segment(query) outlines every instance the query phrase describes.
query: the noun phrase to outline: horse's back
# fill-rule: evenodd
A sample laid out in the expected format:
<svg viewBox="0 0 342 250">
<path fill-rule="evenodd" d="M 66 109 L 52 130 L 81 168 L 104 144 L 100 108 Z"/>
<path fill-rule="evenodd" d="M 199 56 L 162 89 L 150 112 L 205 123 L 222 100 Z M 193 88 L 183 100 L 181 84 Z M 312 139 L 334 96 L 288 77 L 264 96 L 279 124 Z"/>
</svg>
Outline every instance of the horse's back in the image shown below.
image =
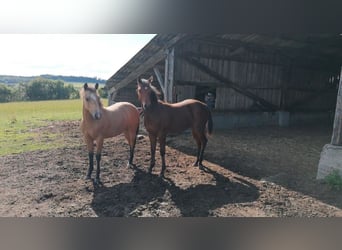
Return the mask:
<svg viewBox="0 0 342 250">
<path fill-rule="evenodd" d="M 180 113 L 179 112 L 186 114 L 184 113 L 189 113 L 187 114 L 192 116 L 190 117 L 196 118 L 197 116 L 204 117 L 206 120 L 208 113 L 209 110 L 206 104 L 198 100 L 192 99 L 187 99 L 180 102 L 175 103 L 170 105 L 176 113 Z"/>
<path fill-rule="evenodd" d="M 199 106 L 205 105 L 205 104 L 195 99 L 185 99 L 185 100 L 171 104 L 169 105 L 176 108 L 188 106 L 194 106 L 201 105 Z"/>
<path fill-rule="evenodd" d="M 113 122 L 114 123 L 122 123 L 123 126 L 126 125 L 130 127 L 132 126 L 135 127 L 139 126 L 139 113 L 137 107 L 132 104 L 128 102 L 118 102 L 116 103 L 111 105 L 105 108 L 108 110 L 109 117 Z"/>
<path fill-rule="evenodd" d="M 128 102 L 118 102 L 116 103 L 111 105 L 105 108 L 109 111 L 114 113 L 115 112 L 121 113 L 125 113 L 129 114 L 133 116 L 139 116 L 139 113 L 137 107 L 132 104 Z"/>
<path fill-rule="evenodd" d="M 169 104 L 164 105 L 164 113 L 168 118 L 169 122 L 165 126 L 170 130 L 175 132 L 184 130 L 188 128 L 196 126 L 201 128 L 199 129 L 204 129 L 206 123 L 209 117 L 209 111 L 207 107 L 204 103 L 194 99 L 187 99 L 177 103 Z"/>
</svg>

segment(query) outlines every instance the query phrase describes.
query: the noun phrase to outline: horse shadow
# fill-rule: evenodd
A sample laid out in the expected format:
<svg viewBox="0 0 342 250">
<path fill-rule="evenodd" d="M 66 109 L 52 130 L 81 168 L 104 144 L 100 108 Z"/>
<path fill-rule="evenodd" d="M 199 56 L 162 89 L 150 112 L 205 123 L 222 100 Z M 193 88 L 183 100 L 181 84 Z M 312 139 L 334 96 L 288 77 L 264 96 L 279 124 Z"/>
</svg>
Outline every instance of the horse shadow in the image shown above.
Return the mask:
<svg viewBox="0 0 342 250">
<path fill-rule="evenodd" d="M 134 168 L 135 173 L 134 177 L 130 183 L 124 183 L 108 187 L 103 186 L 95 188 L 91 205 L 96 214 L 100 217 L 117 217 L 144 216 L 135 212 L 140 209 L 160 210 L 162 203 L 167 204 L 172 204 L 180 212 L 169 215 L 170 216 L 203 217 L 210 216 L 213 210 L 228 204 L 235 203 L 251 202 L 256 200 L 259 196 L 259 191 L 252 183 L 238 181 L 232 181 L 220 174 L 208 168 L 202 170 L 213 175 L 216 185 L 206 184 L 201 184 L 184 189 L 180 188 L 169 178 L 162 179 L 155 175 L 152 175 L 137 167 Z M 173 210 L 169 206 L 166 210 Z"/>
</svg>

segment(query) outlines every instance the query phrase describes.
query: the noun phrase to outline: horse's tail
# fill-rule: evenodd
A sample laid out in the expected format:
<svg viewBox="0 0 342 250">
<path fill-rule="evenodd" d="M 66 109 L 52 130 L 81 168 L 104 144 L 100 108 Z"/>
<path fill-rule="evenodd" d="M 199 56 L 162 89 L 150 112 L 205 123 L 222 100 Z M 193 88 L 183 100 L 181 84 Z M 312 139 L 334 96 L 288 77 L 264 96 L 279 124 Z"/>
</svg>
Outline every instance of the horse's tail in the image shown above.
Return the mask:
<svg viewBox="0 0 342 250">
<path fill-rule="evenodd" d="M 211 135 L 213 131 L 213 124 L 212 115 L 210 110 L 208 110 L 208 115 L 209 113 L 207 124 L 207 130 L 209 135 Z"/>
</svg>

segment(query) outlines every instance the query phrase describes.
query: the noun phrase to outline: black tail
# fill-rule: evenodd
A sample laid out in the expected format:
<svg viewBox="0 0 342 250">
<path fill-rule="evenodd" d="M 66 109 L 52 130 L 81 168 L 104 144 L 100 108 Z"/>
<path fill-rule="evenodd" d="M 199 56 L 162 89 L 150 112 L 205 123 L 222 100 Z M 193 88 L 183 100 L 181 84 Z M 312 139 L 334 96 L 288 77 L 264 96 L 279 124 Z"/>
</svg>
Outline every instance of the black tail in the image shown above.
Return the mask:
<svg viewBox="0 0 342 250">
<path fill-rule="evenodd" d="M 211 111 L 209 110 L 208 125 L 208 134 L 211 135 L 213 131 L 213 123 Z"/>
</svg>

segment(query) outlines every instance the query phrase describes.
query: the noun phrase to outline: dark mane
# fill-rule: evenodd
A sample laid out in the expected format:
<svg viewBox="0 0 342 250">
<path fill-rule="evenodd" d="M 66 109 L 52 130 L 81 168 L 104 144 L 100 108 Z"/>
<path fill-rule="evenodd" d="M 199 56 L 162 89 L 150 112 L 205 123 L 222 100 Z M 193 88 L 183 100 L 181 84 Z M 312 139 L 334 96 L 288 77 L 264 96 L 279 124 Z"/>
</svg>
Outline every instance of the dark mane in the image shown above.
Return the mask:
<svg viewBox="0 0 342 250">
<path fill-rule="evenodd" d="M 159 100 L 158 95 L 159 97 L 160 93 L 154 86 L 150 86 L 152 91 L 150 93 L 150 100 L 152 105 L 154 105 L 158 103 L 158 98 Z"/>
</svg>

